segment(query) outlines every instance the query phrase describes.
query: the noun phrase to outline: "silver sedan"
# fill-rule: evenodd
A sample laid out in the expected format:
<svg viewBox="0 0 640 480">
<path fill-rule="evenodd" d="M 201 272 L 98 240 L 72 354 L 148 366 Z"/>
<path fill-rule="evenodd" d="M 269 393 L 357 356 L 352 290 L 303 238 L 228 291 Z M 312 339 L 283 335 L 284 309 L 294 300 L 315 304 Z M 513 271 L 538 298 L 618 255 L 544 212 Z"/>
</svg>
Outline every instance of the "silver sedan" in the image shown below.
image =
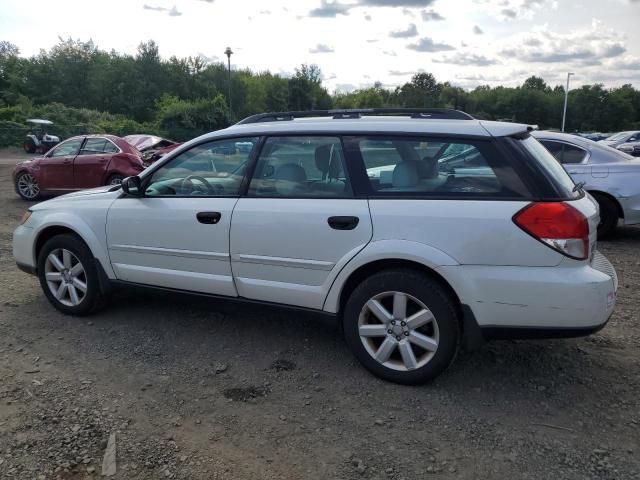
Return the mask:
<svg viewBox="0 0 640 480">
<path fill-rule="evenodd" d="M 601 238 L 612 233 L 620 222 L 626 225 L 640 224 L 640 160 L 613 148 L 575 135 L 545 131 L 536 131 L 532 133 L 554 156 L 565 168 L 576 183 L 584 183 L 584 187 L 597 201 L 600 207 L 600 223 L 597 235 Z"/>
</svg>

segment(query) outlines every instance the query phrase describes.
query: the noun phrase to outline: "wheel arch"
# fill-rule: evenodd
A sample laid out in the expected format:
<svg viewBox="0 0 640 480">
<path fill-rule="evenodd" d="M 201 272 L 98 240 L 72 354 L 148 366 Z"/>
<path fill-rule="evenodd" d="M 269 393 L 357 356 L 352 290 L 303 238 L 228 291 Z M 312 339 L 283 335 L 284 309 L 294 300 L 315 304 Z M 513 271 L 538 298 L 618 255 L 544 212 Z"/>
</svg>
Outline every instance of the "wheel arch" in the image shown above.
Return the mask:
<svg viewBox="0 0 640 480">
<path fill-rule="evenodd" d="M 389 270 L 408 269 L 428 276 L 437 282 L 443 289 L 449 293 L 460 310 L 459 313 L 462 313 L 461 307 L 462 303 L 459 296 L 446 279 L 434 269 L 420 262 L 403 258 L 386 258 L 372 261 L 361 266 L 356 269 L 351 273 L 342 287 L 339 298 L 338 309 L 338 313 L 342 311 L 350 295 L 357 286 L 368 277 L 385 270 Z"/>
<path fill-rule="evenodd" d="M 106 250 L 102 245 L 93 231 L 85 222 L 74 222 L 64 216 L 63 218 L 58 218 L 50 219 L 45 225 L 41 225 L 34 237 L 32 253 L 34 261 L 33 265 L 37 265 L 38 256 L 46 241 L 57 235 L 64 234 L 71 234 L 76 236 L 86 244 L 93 256 L 99 263 L 108 278 L 115 278 Z"/>
<path fill-rule="evenodd" d="M 600 196 L 607 198 L 614 202 L 619 218 L 625 218 L 624 211 L 620 203 L 617 198 L 613 195 L 609 193 L 603 191 L 597 190 L 588 190 L 588 192 L 595 197 Z"/>
</svg>

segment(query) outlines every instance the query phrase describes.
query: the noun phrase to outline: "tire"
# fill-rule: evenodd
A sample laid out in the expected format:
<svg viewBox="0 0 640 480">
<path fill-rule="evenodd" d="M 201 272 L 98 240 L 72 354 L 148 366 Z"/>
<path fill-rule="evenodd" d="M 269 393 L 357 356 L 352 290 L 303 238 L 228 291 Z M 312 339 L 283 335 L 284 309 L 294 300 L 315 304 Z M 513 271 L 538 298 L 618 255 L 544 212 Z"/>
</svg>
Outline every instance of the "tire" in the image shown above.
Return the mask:
<svg viewBox="0 0 640 480">
<path fill-rule="evenodd" d="M 455 302 L 439 284 L 429 276 L 410 269 L 382 271 L 369 277 L 352 292 L 343 310 L 343 325 L 346 342 L 361 364 L 376 376 L 389 381 L 402 384 L 420 384 L 431 380 L 444 371 L 453 361 L 459 349 L 461 335 L 459 317 Z M 388 359 L 382 362 L 373 357 L 377 354 Z M 372 300 L 376 301 L 385 311 L 380 311 Z M 406 298 L 404 315 L 402 305 Z M 384 323 L 380 322 L 381 317 L 386 319 Z"/>
<path fill-rule="evenodd" d="M 40 196 L 40 189 L 38 183 L 36 179 L 33 175 L 28 172 L 21 172 L 16 176 L 15 183 L 15 190 L 21 198 L 25 200 L 32 201 L 38 199 Z"/>
<path fill-rule="evenodd" d="M 36 147 L 35 143 L 32 138 L 26 137 L 23 143 L 23 148 L 25 152 L 30 154 L 35 153 L 36 149 Z"/>
<path fill-rule="evenodd" d="M 42 248 L 38 256 L 38 275 L 41 286 L 47 298 L 54 307 L 65 314 L 81 316 L 86 315 L 99 308 L 103 302 L 95 260 L 88 246 L 77 236 L 70 234 L 62 234 L 49 239 Z M 81 271 L 77 268 L 77 264 L 81 264 Z M 81 292 L 83 284 L 85 291 Z M 57 263 L 52 257 L 57 258 Z M 67 288 L 62 288 L 63 283 Z M 75 296 L 71 291 L 75 291 Z"/>
<path fill-rule="evenodd" d="M 606 238 L 612 235 L 615 231 L 617 227 L 619 217 L 618 212 L 618 208 L 614 200 L 605 196 L 597 194 L 592 194 L 599 204 L 600 214 L 600 222 L 597 228 L 598 239 Z"/>
<path fill-rule="evenodd" d="M 107 180 L 106 185 L 120 185 L 125 177 L 123 175 L 119 174 L 113 174 L 109 176 Z"/>
</svg>

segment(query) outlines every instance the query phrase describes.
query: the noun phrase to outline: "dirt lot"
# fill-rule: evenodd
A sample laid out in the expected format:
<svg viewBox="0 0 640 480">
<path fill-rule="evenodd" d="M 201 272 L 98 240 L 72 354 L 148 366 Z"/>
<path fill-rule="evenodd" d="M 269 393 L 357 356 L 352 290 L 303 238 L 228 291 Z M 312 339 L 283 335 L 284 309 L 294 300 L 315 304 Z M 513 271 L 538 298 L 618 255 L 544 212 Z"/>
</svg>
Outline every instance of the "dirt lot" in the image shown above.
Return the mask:
<svg viewBox="0 0 640 480">
<path fill-rule="evenodd" d="M 16 270 L 11 253 L 11 234 L 27 205 L 13 193 L 9 166 L 0 166 L 0 479 L 98 478 L 109 433 L 116 432 L 118 478 L 123 479 L 326 479 L 508 478 L 607 479 L 640 479 L 640 328 L 638 321 L 640 274 L 640 228 L 622 228 L 616 238 L 599 246 L 618 268 L 620 283 L 617 311 L 602 333 L 578 340 L 495 342 L 474 353 L 463 353 L 451 369 L 434 383 L 420 387 L 405 387 L 378 381 L 357 364 L 341 339 L 335 321 L 320 317 L 199 298 L 134 291 L 117 293 L 108 308 L 89 318 L 63 317 L 43 297 L 36 279 Z"/>
</svg>

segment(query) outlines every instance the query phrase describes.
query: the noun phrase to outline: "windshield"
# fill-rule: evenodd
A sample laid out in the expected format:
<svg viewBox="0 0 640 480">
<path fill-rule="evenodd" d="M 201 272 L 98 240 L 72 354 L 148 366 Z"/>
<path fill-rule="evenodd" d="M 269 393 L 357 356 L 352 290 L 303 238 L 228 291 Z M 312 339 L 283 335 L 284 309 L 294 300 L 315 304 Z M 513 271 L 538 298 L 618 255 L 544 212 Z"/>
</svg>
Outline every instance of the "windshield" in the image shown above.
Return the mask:
<svg viewBox="0 0 640 480">
<path fill-rule="evenodd" d="M 536 159 L 550 177 L 554 179 L 557 185 L 568 198 L 576 198 L 580 196 L 580 193 L 574 191 L 575 183 L 565 169 L 545 147 L 532 136 L 528 136 L 527 138 L 520 140 L 525 149 Z"/>
<path fill-rule="evenodd" d="M 629 132 L 625 131 L 627 132 L 620 132 L 609 137 L 605 140 L 613 140 L 611 141 L 621 140 L 625 138 L 631 134 L 633 132 Z"/>
</svg>

